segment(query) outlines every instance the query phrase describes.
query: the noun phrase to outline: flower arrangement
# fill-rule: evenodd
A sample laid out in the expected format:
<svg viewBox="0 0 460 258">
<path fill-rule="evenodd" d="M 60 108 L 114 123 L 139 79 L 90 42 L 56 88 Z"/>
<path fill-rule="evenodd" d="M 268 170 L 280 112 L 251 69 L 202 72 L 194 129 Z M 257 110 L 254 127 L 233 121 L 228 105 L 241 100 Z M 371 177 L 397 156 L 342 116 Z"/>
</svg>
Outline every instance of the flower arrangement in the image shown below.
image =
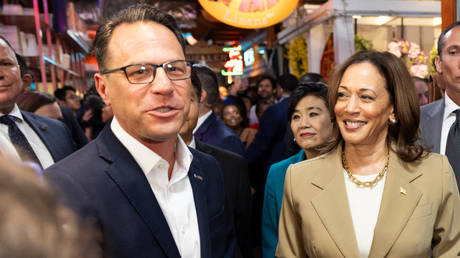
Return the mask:
<svg viewBox="0 0 460 258">
<path fill-rule="evenodd" d="M 388 51 L 396 56 L 405 59 L 407 56 L 409 64 L 408 64 L 411 75 L 416 76 L 422 78 L 426 77 L 428 74 L 428 68 L 427 64 L 428 58 L 420 48 L 419 44 L 402 39 L 390 42 L 388 46 Z"/>
<path fill-rule="evenodd" d="M 308 52 L 306 40 L 303 36 L 300 36 L 291 41 L 288 48 L 287 57 L 289 61 L 289 66 L 291 70 L 293 75 L 299 78 L 303 75 L 308 72 Z"/>
<path fill-rule="evenodd" d="M 437 46 L 435 45 L 430 52 L 430 56 L 429 71 L 430 74 L 436 74 L 437 72 L 434 63 L 434 61 L 437 55 L 438 55 L 437 50 Z"/>
<path fill-rule="evenodd" d="M 364 38 L 357 34 L 356 34 L 354 38 L 354 43 L 355 51 L 369 50 L 373 50 L 374 49 L 373 44 L 371 41 Z"/>
</svg>

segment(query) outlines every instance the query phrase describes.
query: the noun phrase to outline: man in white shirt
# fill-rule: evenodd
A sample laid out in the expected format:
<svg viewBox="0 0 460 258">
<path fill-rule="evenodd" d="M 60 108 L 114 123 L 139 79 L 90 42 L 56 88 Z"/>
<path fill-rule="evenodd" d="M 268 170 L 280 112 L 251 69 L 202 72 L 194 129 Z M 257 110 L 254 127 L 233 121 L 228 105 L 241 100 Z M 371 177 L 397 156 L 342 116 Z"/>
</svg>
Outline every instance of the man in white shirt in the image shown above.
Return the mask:
<svg viewBox="0 0 460 258">
<path fill-rule="evenodd" d="M 18 63 L 15 52 L 6 39 L 0 36 L 0 153 L 10 158 L 35 163 L 43 168 L 47 168 L 57 161 L 65 157 L 74 151 L 74 146 L 67 127 L 62 122 L 20 110 L 16 103 L 17 98 L 23 91 L 23 77 L 25 73 Z"/>
<path fill-rule="evenodd" d="M 122 10 L 99 28 L 94 43 L 94 48 L 100 71 L 95 76 L 96 88 L 106 104 L 111 106 L 114 114 L 110 127 L 106 127 L 97 138 L 69 158 L 45 171 L 45 176 L 60 189 L 67 204 L 83 217 L 91 220 L 104 238 L 98 243 L 105 257 L 232 257 L 235 246 L 234 230 L 228 209 L 224 204 L 225 199 L 222 172 L 216 160 L 209 156 L 188 148 L 178 135 L 180 129 L 189 111 L 191 84 L 190 80 L 192 63 L 185 60 L 185 43 L 173 18 L 151 6 L 139 4 Z"/>
<path fill-rule="evenodd" d="M 420 123 L 422 132 L 422 139 L 423 143 L 432 148 L 431 151 L 447 155 L 456 175 L 458 184 L 460 181 L 460 146 L 459 140 L 460 120 L 459 122 L 460 113 L 460 22 L 456 22 L 445 29 L 440 35 L 438 41 L 438 56 L 436 56 L 435 63 L 438 74 L 445 83 L 446 90 L 444 98 L 430 104 L 421 107 Z"/>
</svg>

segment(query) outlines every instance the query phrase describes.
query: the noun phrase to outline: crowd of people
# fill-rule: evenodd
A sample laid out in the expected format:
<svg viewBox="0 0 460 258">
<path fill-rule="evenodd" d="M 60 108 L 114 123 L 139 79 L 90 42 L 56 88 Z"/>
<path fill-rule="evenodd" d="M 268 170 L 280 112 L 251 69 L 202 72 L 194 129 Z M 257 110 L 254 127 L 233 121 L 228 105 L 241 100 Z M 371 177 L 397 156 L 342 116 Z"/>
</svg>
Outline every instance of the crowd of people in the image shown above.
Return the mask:
<svg viewBox="0 0 460 258">
<path fill-rule="evenodd" d="M 457 257 L 460 253 L 460 199 L 458 182 L 460 169 L 460 21 L 442 31 L 438 41 L 438 55 L 435 60 L 437 79 L 429 85 L 426 80 L 412 77 L 402 61 L 389 52 L 367 51 L 358 52 L 339 65 L 328 84 L 318 73 L 307 73 L 299 79 L 288 73 L 276 79 L 269 75 L 261 76 L 254 86 L 240 80 L 230 84 L 227 97 L 220 99 L 218 76 L 211 68 L 185 60 L 185 40 L 172 17 L 147 4 L 138 4 L 122 10 L 99 27 L 93 47 L 100 71 L 94 75 L 94 86 L 81 98 L 75 88 L 66 85 L 51 94 L 26 90 L 32 80 L 23 61 L 6 39 L 0 36 L 0 193 L 0 257 L 338 257 Z M 433 91 L 438 91 L 438 100 L 433 101 Z"/>
</svg>

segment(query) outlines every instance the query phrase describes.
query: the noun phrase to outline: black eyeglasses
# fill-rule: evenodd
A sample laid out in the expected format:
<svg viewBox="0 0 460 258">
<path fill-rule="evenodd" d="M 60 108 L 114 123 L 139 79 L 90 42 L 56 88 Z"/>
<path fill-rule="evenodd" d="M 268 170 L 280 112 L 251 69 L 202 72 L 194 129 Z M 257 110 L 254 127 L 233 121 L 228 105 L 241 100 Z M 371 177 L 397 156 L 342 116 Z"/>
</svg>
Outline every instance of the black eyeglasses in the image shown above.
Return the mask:
<svg viewBox="0 0 460 258">
<path fill-rule="evenodd" d="M 123 71 L 128 81 L 132 84 L 148 84 L 154 81 L 156 73 L 156 69 L 160 67 L 163 68 L 168 78 L 173 81 L 182 80 L 187 79 L 191 77 L 191 70 L 193 63 L 192 61 L 184 60 L 173 60 L 159 65 L 146 63 L 134 64 L 129 65 L 119 68 L 109 70 L 105 70 L 101 71 L 101 74 L 107 74 L 118 71 Z"/>
</svg>

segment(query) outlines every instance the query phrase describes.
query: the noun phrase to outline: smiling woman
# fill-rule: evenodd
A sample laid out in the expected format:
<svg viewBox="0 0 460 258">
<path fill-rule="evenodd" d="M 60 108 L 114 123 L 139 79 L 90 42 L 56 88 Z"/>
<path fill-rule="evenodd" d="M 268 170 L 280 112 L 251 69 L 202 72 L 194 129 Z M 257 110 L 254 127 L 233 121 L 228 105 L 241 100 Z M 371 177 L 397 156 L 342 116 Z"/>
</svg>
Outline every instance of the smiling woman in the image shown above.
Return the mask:
<svg viewBox="0 0 460 258">
<path fill-rule="evenodd" d="M 264 257 L 274 257 L 278 238 L 278 223 L 283 195 L 284 181 L 285 176 L 288 166 L 295 163 L 318 156 L 321 152 L 321 147 L 330 140 L 332 134 L 333 126 L 328 108 L 327 94 L 328 90 L 327 85 L 321 82 L 301 84 L 293 91 L 290 97 L 287 108 L 288 118 L 294 135 L 295 141 L 302 149 L 300 152 L 290 157 L 271 166 L 266 181 L 264 197 L 262 221 L 262 249 Z"/>
<path fill-rule="evenodd" d="M 314 159 L 298 163 L 289 167 L 286 175 L 279 229 L 279 242 L 276 257 L 427 257 L 455 257 L 460 247 L 460 200 L 460 196 L 452 169 L 444 156 L 425 152 L 417 142 L 419 137 L 419 112 L 418 99 L 408 71 L 402 61 L 392 54 L 373 51 L 362 51 L 352 56 L 339 67 L 333 78 L 329 91 L 329 108 L 337 126 L 336 136 L 326 149 L 331 151 Z"/>
</svg>

